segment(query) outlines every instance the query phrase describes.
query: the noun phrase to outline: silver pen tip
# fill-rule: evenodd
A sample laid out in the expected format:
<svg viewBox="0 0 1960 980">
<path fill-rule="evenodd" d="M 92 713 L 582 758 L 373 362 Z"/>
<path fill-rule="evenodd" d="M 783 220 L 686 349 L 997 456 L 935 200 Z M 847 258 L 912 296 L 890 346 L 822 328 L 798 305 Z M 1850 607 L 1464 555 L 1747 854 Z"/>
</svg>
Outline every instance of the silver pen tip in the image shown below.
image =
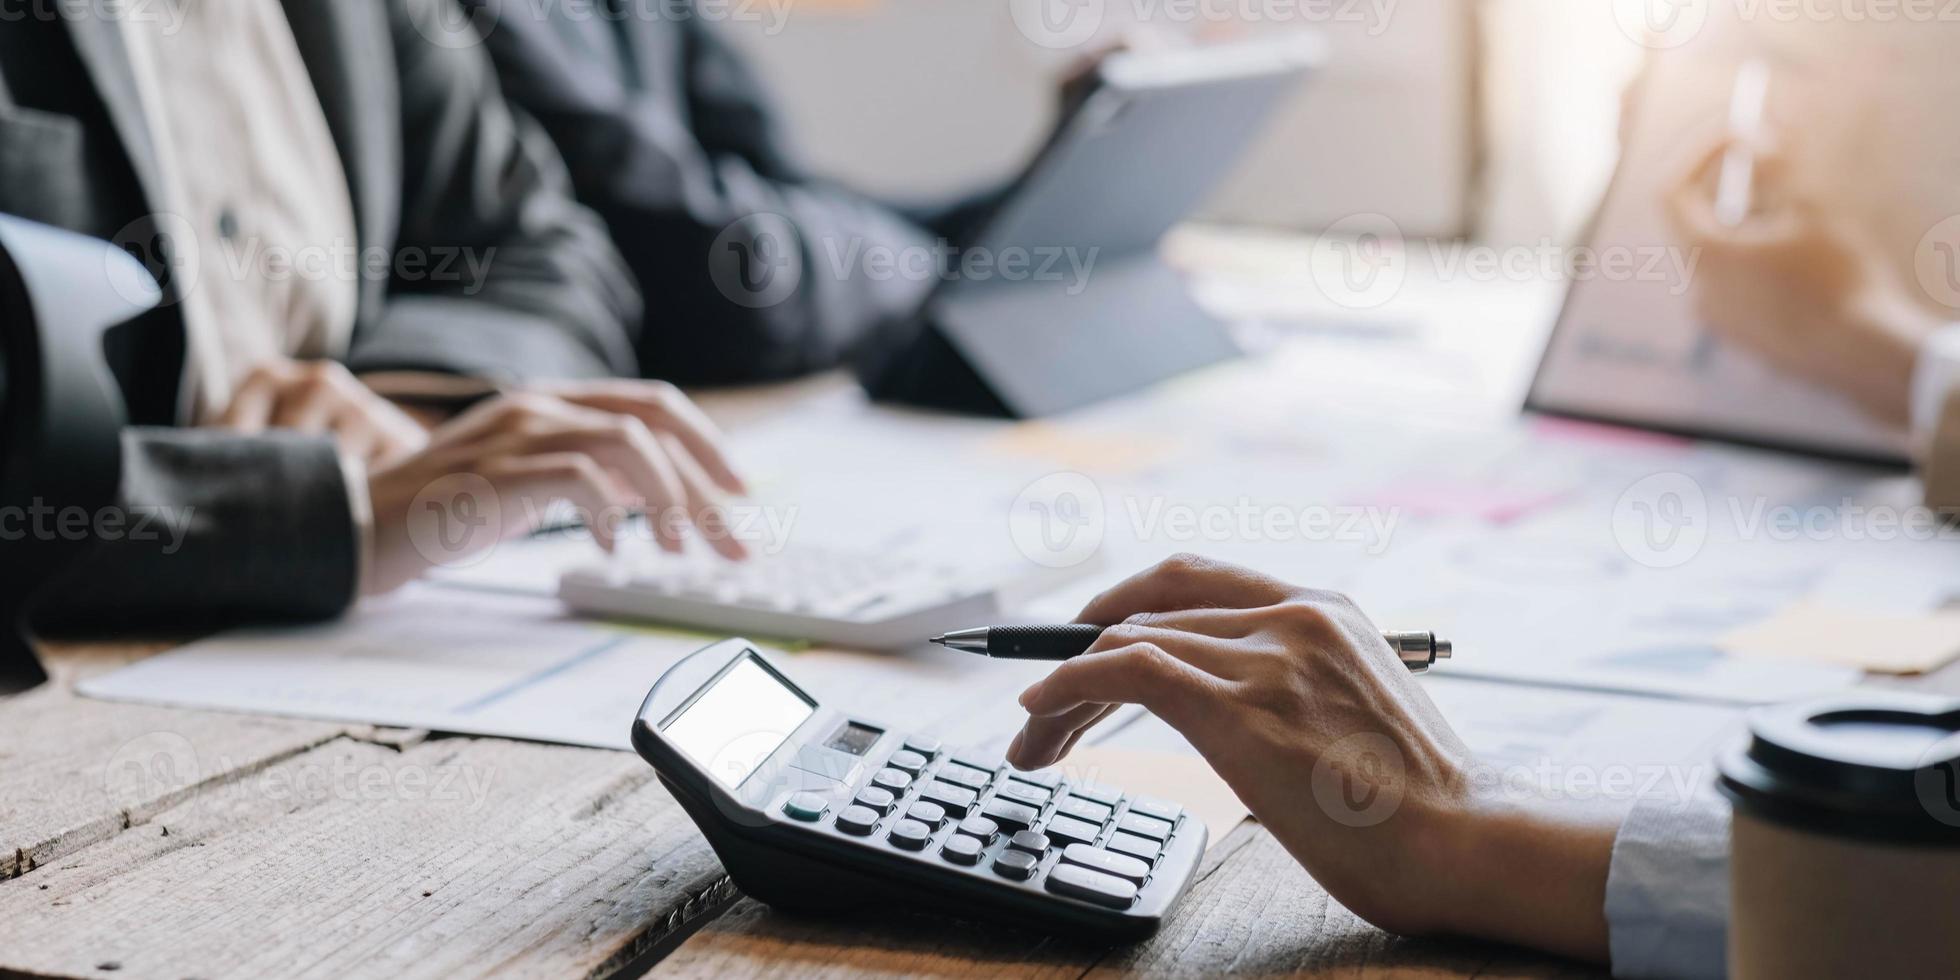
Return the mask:
<svg viewBox="0 0 1960 980">
<path fill-rule="evenodd" d="M 947 638 L 944 634 L 943 634 L 930 637 L 929 642 L 934 644 L 945 645 Z"/>
<path fill-rule="evenodd" d="M 1445 639 L 1437 638 L 1434 642 L 1434 653 L 1435 659 L 1441 660 L 1451 658 L 1453 650 L 1453 645 L 1451 641 Z"/>
</svg>

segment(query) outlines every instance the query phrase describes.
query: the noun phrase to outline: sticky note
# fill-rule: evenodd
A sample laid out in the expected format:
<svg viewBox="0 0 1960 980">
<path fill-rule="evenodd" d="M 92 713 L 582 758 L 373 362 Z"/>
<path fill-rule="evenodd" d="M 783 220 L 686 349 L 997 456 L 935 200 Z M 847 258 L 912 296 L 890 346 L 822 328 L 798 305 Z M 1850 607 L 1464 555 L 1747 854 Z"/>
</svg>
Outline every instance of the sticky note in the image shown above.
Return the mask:
<svg viewBox="0 0 1960 980">
<path fill-rule="evenodd" d="M 1716 644 L 1726 651 L 1739 656 L 1778 657 L 1832 663 L 1881 673 L 1916 674 L 1936 670 L 1960 655 L 1960 609 L 1918 614 L 1864 612 L 1802 601 L 1787 607 L 1765 620 L 1735 630 L 1719 638 Z"/>
</svg>

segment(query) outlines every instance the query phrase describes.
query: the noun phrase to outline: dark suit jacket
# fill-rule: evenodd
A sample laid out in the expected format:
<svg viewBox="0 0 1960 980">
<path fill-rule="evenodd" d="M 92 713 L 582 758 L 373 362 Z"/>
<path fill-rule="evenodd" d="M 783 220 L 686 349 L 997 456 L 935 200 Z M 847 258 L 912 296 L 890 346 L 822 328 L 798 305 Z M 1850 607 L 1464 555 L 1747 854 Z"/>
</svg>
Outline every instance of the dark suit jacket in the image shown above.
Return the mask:
<svg viewBox="0 0 1960 980">
<path fill-rule="evenodd" d="M 554 0 L 503 0 L 483 8 L 502 10 L 487 40 L 509 99 L 544 124 L 568 162 L 579 200 L 603 215 L 647 298 L 647 321 L 641 333 L 641 367 L 650 375 L 683 382 L 714 383 L 786 376 L 836 365 L 874 333 L 886 333 L 910 319 L 934 281 L 864 275 L 862 264 L 844 261 L 869 246 L 933 248 L 940 236 L 956 239 L 970 215 L 988 207 L 985 195 L 933 213 L 908 213 L 805 174 L 790 158 L 761 87 L 740 56 L 697 16 L 674 16 L 671 11 L 693 12 L 684 4 L 649 5 L 612 1 L 605 15 L 570 13 L 572 5 Z M 743 291 L 742 276 L 762 283 L 751 264 L 778 244 L 755 237 L 793 238 L 802 273 L 793 291 Z"/>
<path fill-rule="evenodd" d="M 481 277 L 394 276 L 363 281 L 348 362 L 355 370 L 420 369 L 502 378 L 601 376 L 635 371 L 632 332 L 640 314 L 637 295 L 600 222 L 572 201 L 561 161 L 543 133 L 507 108 L 481 46 L 434 44 L 416 27 L 453 14 L 452 0 L 285 0 L 286 11 L 349 179 L 360 247 L 396 256 L 419 250 L 496 249 Z M 75 578 L 86 585 L 54 611 L 54 619 L 162 621 L 323 616 L 338 613 L 354 598 L 357 550 L 341 473 L 330 440 L 276 434 L 260 438 L 172 428 L 183 352 L 183 327 L 169 274 L 173 257 L 150 216 L 156 185 L 155 157 L 117 24 L 98 16 L 14 19 L 0 25 L 0 210 L 115 241 L 148 263 L 166 287 L 166 306 L 114 332 L 107 350 L 137 426 L 126 437 L 125 505 L 191 509 L 191 531 L 172 554 L 166 542 L 109 541 Z"/>
</svg>

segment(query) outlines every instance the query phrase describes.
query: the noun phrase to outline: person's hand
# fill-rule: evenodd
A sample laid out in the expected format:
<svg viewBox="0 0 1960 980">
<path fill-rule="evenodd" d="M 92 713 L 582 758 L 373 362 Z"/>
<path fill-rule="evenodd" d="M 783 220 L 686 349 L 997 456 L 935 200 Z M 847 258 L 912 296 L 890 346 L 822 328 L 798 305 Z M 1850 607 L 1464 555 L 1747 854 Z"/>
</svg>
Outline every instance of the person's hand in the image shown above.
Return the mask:
<svg viewBox="0 0 1960 980">
<path fill-rule="evenodd" d="M 211 425 L 250 434 L 272 429 L 289 429 L 305 433 L 332 434 L 343 452 L 369 465 L 396 460 L 422 447 L 429 440 L 425 428 L 389 401 L 371 391 L 339 363 L 327 360 L 300 361 L 278 360 L 256 366 L 234 392 L 228 404 Z"/>
<path fill-rule="evenodd" d="M 566 397 L 531 392 L 506 395 L 481 403 L 436 429 L 423 450 L 369 472 L 369 494 L 374 514 L 374 546 L 367 592 L 389 592 L 437 564 L 455 562 L 507 538 L 531 531 L 552 501 L 568 501 L 581 510 L 598 545 L 610 552 L 620 521 L 642 508 L 659 546 L 672 553 L 683 549 L 687 527 L 692 526 L 725 558 L 745 558 L 748 550 L 730 531 L 713 487 L 740 488 L 716 443 L 715 434 L 684 399 L 678 405 L 657 394 L 641 399 L 586 393 L 593 403 L 622 406 L 616 410 L 576 403 Z"/>
<path fill-rule="evenodd" d="M 1722 144 L 1707 154 L 1671 192 L 1667 207 L 1685 246 L 1699 251 L 1694 277 L 1695 302 L 1701 319 L 1721 337 L 1751 351 L 1777 369 L 1840 392 L 1880 421 L 1901 424 L 1908 418 L 1910 381 L 1917 352 L 1939 320 L 1915 303 L 1902 275 L 1847 224 L 1829 215 L 1814 197 L 1789 186 L 1786 161 L 1774 152 L 1758 155 L 1755 181 L 1762 207 L 1735 228 L 1717 221 L 1714 209 L 1716 179 L 1730 144 Z"/>
<path fill-rule="evenodd" d="M 1183 734 L 1290 853 L 1340 902 L 1383 929 L 1410 934 L 1453 933 L 1503 939 L 1597 960 L 1605 957 L 1603 897 L 1613 824 L 1522 811 L 1479 796 L 1469 778 L 1470 754 L 1368 618 L 1343 596 L 1292 586 L 1236 566 L 1180 555 L 1120 584 L 1087 605 L 1079 620 L 1110 626 L 1088 653 L 1062 664 L 1020 697 L 1030 717 L 1007 751 L 1009 761 L 1022 769 L 1052 765 L 1118 704 L 1141 704 Z"/>
</svg>

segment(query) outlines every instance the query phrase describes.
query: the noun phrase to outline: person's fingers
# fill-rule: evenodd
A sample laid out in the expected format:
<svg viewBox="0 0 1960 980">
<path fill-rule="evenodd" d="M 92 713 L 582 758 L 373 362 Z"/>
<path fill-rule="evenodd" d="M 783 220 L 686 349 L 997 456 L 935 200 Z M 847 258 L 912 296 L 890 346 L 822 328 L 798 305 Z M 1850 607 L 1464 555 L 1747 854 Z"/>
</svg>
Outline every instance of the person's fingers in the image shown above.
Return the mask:
<svg viewBox="0 0 1960 980">
<path fill-rule="evenodd" d="M 677 437 L 715 483 L 729 493 L 746 494 L 746 485 L 734 470 L 722 448 L 724 438 L 710 419 L 683 393 L 669 383 L 648 381 L 623 383 L 619 386 L 605 388 L 590 396 L 573 393 L 566 396 L 582 404 L 633 415 L 654 430 L 669 433 Z"/>
<path fill-rule="evenodd" d="M 308 433 L 329 432 L 336 415 L 347 407 L 337 394 L 328 390 L 324 382 L 309 380 L 301 380 L 287 385 L 280 394 L 270 420 L 270 427 Z"/>
<path fill-rule="evenodd" d="M 1193 633 L 1224 639 L 1238 639 L 1253 635 L 1265 626 L 1258 612 L 1268 607 L 1255 607 L 1250 609 L 1206 607 L 1200 608 L 1138 613 L 1124 619 L 1124 624 Z"/>
<path fill-rule="evenodd" d="M 674 435 L 662 433 L 656 435 L 680 479 L 690 519 L 714 551 L 728 559 L 738 561 L 748 558 L 747 547 L 734 536 L 728 524 L 726 512 L 719 504 L 711 480 L 694 458 L 686 452 Z"/>
<path fill-rule="evenodd" d="M 1209 697 L 1221 680 L 1153 645 L 1139 644 L 1072 658 L 1025 690 L 1018 701 L 1031 716 L 1056 716 L 1083 704 L 1140 704 L 1152 710 L 1176 727 L 1179 719 L 1188 716 L 1198 701 Z"/>
<path fill-rule="evenodd" d="M 1271 605 L 1287 598 L 1294 590 L 1287 584 L 1245 568 L 1190 555 L 1178 555 L 1130 578 L 1093 599 L 1077 617 L 1080 622 L 1112 625 L 1139 613 L 1208 607 L 1243 608 Z"/>
<path fill-rule="evenodd" d="M 668 552 L 678 552 L 685 546 L 675 514 L 682 511 L 683 491 L 678 474 L 649 430 L 635 418 L 582 409 L 574 417 L 540 421 L 528 430 L 484 444 L 488 452 L 519 456 L 571 452 L 589 455 L 619 474 L 627 486 L 645 501 L 646 515 L 659 545 Z"/>
<path fill-rule="evenodd" d="M 335 440 L 343 453 L 366 464 L 372 465 L 386 458 L 387 454 L 382 436 L 374 428 L 358 422 L 351 424 L 334 425 Z"/>
<path fill-rule="evenodd" d="M 1008 762 L 1024 770 L 1039 768 L 1061 758 L 1084 733 L 1116 709 L 1116 704 L 1082 704 L 1059 715 L 1030 717 L 1011 742 L 1005 754 Z"/>
<path fill-rule="evenodd" d="M 1056 761 L 1066 758 L 1083 737 L 1097 725 L 1120 709 L 1121 705 L 1105 705 L 1098 713 L 1085 724 L 1078 726 L 1072 735 L 1068 736 L 1055 756 Z"/>
<path fill-rule="evenodd" d="M 262 366 L 252 370 L 234 391 L 228 404 L 218 417 L 215 424 L 220 427 L 248 434 L 262 433 L 271 422 L 283 379 L 283 372 L 272 366 Z"/>
<path fill-rule="evenodd" d="M 1130 620 L 1107 628 L 1082 656 L 1140 645 L 1153 645 L 1174 657 L 1201 670 L 1222 678 L 1234 679 L 1243 676 L 1248 647 L 1247 641 L 1238 641 L 1162 627 L 1140 625 Z"/>
<path fill-rule="evenodd" d="M 1729 238 L 1732 232 L 1718 221 L 1714 211 L 1715 177 L 1727 152 L 1728 143 L 1724 142 L 1716 145 L 1702 157 L 1671 187 L 1666 196 L 1665 205 L 1668 215 L 1677 232 L 1691 243 L 1721 242 Z"/>
<path fill-rule="evenodd" d="M 565 500 L 593 515 L 604 515 L 625 507 L 605 469 L 591 456 L 572 451 L 501 459 L 485 467 L 484 475 L 501 496 L 531 498 L 534 505 L 523 509 L 524 513 L 543 514 L 553 500 Z M 614 527 L 609 520 L 595 519 L 588 527 L 602 550 L 610 552 L 614 549 Z"/>
</svg>

